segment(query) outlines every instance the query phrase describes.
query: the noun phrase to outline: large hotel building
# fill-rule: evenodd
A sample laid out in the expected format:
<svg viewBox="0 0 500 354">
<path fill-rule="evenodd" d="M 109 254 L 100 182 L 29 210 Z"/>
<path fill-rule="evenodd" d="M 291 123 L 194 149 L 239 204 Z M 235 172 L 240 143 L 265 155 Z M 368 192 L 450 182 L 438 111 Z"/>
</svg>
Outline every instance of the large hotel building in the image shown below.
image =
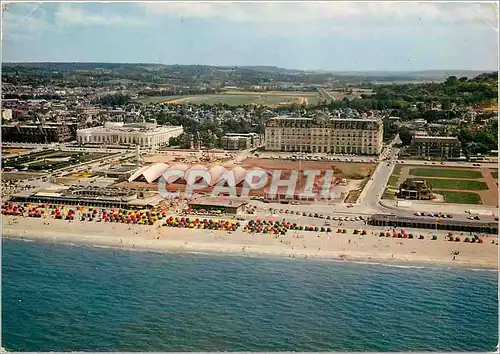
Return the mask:
<svg viewBox="0 0 500 354">
<path fill-rule="evenodd" d="M 347 154 L 376 155 L 381 154 L 383 135 L 383 125 L 380 120 L 372 119 L 332 118 L 318 115 L 314 118 L 298 118 L 282 116 L 269 119 L 266 124 L 265 133 L 265 149 L 269 151 Z"/>
</svg>

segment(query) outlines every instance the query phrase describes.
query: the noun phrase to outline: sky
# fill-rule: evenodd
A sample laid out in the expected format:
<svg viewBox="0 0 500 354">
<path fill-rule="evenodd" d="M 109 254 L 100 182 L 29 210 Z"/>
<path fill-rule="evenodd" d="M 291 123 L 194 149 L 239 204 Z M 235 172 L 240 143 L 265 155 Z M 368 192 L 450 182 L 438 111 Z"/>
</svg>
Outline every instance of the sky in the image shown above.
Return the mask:
<svg viewBox="0 0 500 354">
<path fill-rule="evenodd" d="M 102 62 L 218 65 L 222 66 L 265 65 L 294 69 L 340 71 L 408 71 L 431 70 L 498 70 L 498 7 L 496 3 L 400 2 L 222 2 L 57 3 L 3 2 L 2 23 L 2 60 L 6 62 Z"/>
</svg>

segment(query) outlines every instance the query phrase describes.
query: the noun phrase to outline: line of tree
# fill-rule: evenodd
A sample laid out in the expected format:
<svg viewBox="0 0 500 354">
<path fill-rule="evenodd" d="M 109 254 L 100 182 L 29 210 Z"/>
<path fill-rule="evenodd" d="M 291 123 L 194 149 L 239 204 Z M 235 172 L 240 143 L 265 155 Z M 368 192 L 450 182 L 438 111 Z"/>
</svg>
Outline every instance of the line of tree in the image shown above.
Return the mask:
<svg viewBox="0 0 500 354">
<path fill-rule="evenodd" d="M 115 93 L 117 94 L 110 94 L 102 96 L 93 101 L 96 103 L 106 107 L 113 107 L 122 106 L 130 102 L 131 98 L 129 95 L 125 95 L 120 93 Z"/>
<path fill-rule="evenodd" d="M 493 150 L 498 150 L 498 120 L 492 120 L 486 125 L 478 129 L 476 126 L 469 126 L 461 128 L 458 133 L 458 137 L 461 142 L 463 150 L 467 156 L 479 154 L 486 154 Z"/>
</svg>

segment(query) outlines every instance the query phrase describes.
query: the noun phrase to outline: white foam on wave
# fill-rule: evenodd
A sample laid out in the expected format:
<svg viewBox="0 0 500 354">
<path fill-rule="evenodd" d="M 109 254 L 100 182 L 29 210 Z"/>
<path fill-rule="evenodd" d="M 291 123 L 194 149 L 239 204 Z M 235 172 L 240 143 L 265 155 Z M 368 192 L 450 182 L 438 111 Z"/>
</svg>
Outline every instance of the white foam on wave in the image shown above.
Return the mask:
<svg viewBox="0 0 500 354">
<path fill-rule="evenodd" d="M 494 269 L 480 268 L 465 268 L 465 270 L 479 272 L 498 272 L 498 269 Z"/>
</svg>

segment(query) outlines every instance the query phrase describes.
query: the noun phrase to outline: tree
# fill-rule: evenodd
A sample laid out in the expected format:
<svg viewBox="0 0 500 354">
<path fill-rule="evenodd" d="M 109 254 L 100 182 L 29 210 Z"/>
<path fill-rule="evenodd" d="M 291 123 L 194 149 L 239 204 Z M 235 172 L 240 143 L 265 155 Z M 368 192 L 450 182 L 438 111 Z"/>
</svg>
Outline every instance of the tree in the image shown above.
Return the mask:
<svg viewBox="0 0 500 354">
<path fill-rule="evenodd" d="M 410 130 L 406 127 L 401 127 L 399 130 L 399 136 L 402 142 L 402 145 L 407 146 L 409 146 L 411 143 L 412 138 L 412 134 Z"/>
<path fill-rule="evenodd" d="M 441 105 L 442 105 L 442 109 L 445 110 L 450 110 L 451 106 L 451 103 L 449 98 L 445 98 L 447 99 L 442 100 Z"/>
<path fill-rule="evenodd" d="M 97 104 L 98 103 L 104 106 L 120 106 L 124 105 L 130 101 L 130 96 L 118 93 L 116 94 L 105 95 L 97 99 Z"/>
<path fill-rule="evenodd" d="M 450 76 L 446 79 L 445 84 L 445 85 L 450 86 L 452 86 L 457 85 L 458 81 L 458 78 L 455 76 Z"/>
</svg>

